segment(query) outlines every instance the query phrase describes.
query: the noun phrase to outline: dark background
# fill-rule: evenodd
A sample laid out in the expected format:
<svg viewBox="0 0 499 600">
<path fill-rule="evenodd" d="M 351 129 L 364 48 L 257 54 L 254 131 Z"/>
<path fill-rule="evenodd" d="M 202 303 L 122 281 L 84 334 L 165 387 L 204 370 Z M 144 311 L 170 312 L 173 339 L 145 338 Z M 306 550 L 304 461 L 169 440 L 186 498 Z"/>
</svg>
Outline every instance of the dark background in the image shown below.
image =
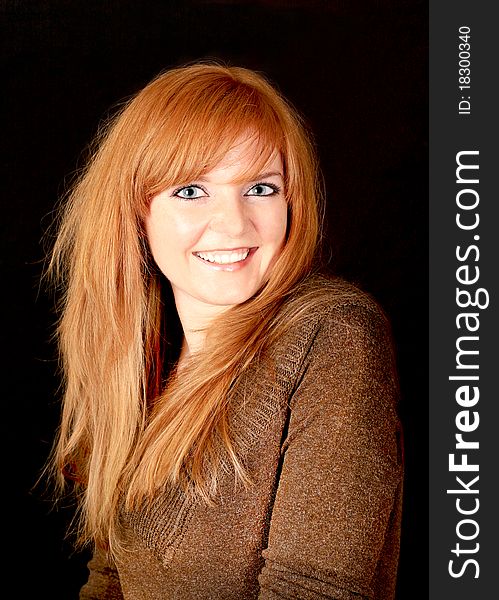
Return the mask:
<svg viewBox="0 0 499 600">
<path fill-rule="evenodd" d="M 314 130 L 327 188 L 327 240 L 335 270 L 373 294 L 391 317 L 397 348 L 402 394 L 400 412 L 405 431 L 406 468 L 405 501 L 398 599 L 427 596 L 428 449 L 427 373 L 428 266 L 428 26 L 427 3 L 418 1 L 229 1 L 143 2 L 127 0 L 21 1 L 1 1 L 2 77 L 6 107 L 3 127 L 1 267 L 2 361 L 4 463 L 3 468 L 4 546 L 9 558 L 4 578 L 16 582 L 15 598 L 73 599 L 86 576 L 86 554 L 75 554 L 65 532 L 72 508 L 52 509 L 41 486 L 33 488 L 49 451 L 59 416 L 57 362 L 50 336 L 53 329 L 53 299 L 39 283 L 45 252 L 41 240 L 52 221 L 54 209 L 100 122 L 118 102 L 135 93 L 161 70 L 200 58 L 213 58 L 263 71 L 296 106 Z"/>
</svg>

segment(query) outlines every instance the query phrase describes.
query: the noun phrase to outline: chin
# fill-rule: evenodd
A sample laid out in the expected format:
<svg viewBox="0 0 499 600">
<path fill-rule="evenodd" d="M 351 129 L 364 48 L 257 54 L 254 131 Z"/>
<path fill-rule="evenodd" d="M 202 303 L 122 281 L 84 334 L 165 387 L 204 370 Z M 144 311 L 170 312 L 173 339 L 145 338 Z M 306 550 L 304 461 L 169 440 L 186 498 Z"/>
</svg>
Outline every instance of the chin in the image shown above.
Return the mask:
<svg viewBox="0 0 499 600">
<path fill-rule="evenodd" d="M 201 298 L 204 303 L 216 306 L 232 306 L 244 303 L 246 301 L 253 296 L 256 290 L 246 291 L 239 290 L 237 291 L 233 290 L 224 292 L 209 294 Z"/>
</svg>

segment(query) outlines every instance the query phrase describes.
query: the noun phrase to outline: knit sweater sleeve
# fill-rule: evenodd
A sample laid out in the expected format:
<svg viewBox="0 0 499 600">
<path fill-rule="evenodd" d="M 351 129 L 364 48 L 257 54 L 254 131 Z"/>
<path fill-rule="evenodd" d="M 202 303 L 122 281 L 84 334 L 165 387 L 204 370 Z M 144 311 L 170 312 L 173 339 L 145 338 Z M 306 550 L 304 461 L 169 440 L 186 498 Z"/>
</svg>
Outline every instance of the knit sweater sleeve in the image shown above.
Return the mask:
<svg viewBox="0 0 499 600">
<path fill-rule="evenodd" d="M 88 564 L 89 576 L 87 583 L 80 590 L 79 600 L 123 600 L 119 577 L 116 568 L 109 563 L 104 552 L 97 549 Z"/>
<path fill-rule="evenodd" d="M 263 552 L 265 563 L 259 576 L 260 600 L 333 598 L 337 600 L 392 599 L 394 595 L 398 549 L 398 533 L 387 536 L 387 531 L 397 529 L 393 522 L 397 498 L 401 498 L 402 470 L 399 423 L 396 412 L 397 390 L 392 347 L 385 320 L 375 307 L 351 305 L 331 310 L 323 321 L 308 355 L 308 363 L 290 401 L 289 427 L 282 448 L 282 467 L 272 514 L 267 548 Z"/>
</svg>

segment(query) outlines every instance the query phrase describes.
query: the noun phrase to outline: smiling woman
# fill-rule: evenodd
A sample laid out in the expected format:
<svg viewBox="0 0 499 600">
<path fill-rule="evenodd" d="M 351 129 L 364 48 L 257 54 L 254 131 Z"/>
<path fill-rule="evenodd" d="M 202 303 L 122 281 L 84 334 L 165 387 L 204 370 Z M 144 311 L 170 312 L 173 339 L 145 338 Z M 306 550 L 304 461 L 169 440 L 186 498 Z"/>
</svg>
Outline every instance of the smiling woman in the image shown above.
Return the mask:
<svg viewBox="0 0 499 600">
<path fill-rule="evenodd" d="M 51 465 L 60 493 L 70 484 L 79 503 L 79 541 L 95 547 L 88 581 L 81 591 L 81 598 L 238 598 L 393 598 L 398 561 L 403 471 L 396 377 L 389 327 L 376 302 L 346 282 L 318 274 L 321 202 L 317 163 L 310 139 L 296 112 L 261 75 L 245 69 L 200 63 L 162 73 L 129 102 L 102 134 L 91 162 L 68 198 L 50 267 L 63 288 L 59 334 L 65 387 L 61 426 Z"/>
</svg>

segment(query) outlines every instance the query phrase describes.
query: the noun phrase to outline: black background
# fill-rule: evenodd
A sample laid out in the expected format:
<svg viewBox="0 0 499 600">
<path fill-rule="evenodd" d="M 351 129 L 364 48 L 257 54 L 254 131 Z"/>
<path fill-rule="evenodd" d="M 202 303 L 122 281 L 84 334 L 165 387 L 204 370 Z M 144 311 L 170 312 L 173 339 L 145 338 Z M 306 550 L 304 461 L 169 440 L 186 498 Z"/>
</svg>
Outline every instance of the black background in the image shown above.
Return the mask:
<svg viewBox="0 0 499 600">
<path fill-rule="evenodd" d="M 1 268 L 2 360 L 4 466 L 3 471 L 4 545 L 9 557 L 5 578 L 16 582 L 15 597 L 74 598 L 86 575 L 86 554 L 73 554 L 71 540 L 63 539 L 71 508 L 52 510 L 40 487 L 33 488 L 52 442 L 59 417 L 57 363 L 50 337 L 54 322 L 53 299 L 39 283 L 45 253 L 41 240 L 53 220 L 53 211 L 99 124 L 117 103 L 135 93 L 161 70 L 200 58 L 213 58 L 264 72 L 307 118 L 316 138 L 327 189 L 327 240 L 335 270 L 373 294 L 391 317 L 397 348 L 402 394 L 400 412 L 405 431 L 406 469 L 405 500 L 398 598 L 427 597 L 428 489 L 428 369 L 427 365 L 428 309 L 428 15 L 425 1 L 231 1 L 143 2 L 127 0 L 24 1 L 0 2 L 2 26 L 2 78 L 6 108 L 3 127 Z"/>
</svg>

